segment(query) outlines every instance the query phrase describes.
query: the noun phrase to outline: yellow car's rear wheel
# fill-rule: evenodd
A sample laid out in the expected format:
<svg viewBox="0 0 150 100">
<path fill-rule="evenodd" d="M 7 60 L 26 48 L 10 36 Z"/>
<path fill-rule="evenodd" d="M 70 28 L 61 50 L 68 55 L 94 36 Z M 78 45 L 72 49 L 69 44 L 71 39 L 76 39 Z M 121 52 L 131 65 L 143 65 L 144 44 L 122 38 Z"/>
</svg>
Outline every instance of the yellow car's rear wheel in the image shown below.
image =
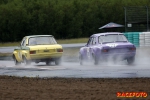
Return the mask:
<svg viewBox="0 0 150 100">
<path fill-rule="evenodd" d="M 51 64 L 50 63 L 49 59 L 48 61 L 47 59 L 45 63 L 47 64 L 45 65 L 47 65 Z"/>
<path fill-rule="evenodd" d="M 129 57 L 131 58 L 127 58 L 127 61 L 129 65 L 132 65 L 134 63 L 135 59 L 135 57 Z"/>
<path fill-rule="evenodd" d="M 60 65 L 61 63 L 61 58 L 56 58 L 55 61 L 55 65 Z"/>
</svg>

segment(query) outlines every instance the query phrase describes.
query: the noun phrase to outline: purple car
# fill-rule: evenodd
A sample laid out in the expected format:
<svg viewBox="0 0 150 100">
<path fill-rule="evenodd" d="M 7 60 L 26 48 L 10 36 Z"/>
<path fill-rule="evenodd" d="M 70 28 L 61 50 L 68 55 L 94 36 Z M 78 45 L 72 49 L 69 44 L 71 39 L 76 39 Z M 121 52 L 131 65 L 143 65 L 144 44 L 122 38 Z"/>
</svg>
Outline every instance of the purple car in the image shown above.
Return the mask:
<svg viewBox="0 0 150 100">
<path fill-rule="evenodd" d="M 123 60 L 127 60 L 128 64 L 133 64 L 135 59 L 136 49 L 135 45 L 129 42 L 126 37 L 125 37 L 123 33 L 115 32 L 109 32 L 107 33 L 100 33 L 94 34 L 91 36 L 90 37 L 87 44 L 84 47 L 80 48 L 79 55 L 80 64 L 82 65 L 84 63 L 89 62 L 89 61 L 94 63 L 95 65 L 99 64 L 100 61 L 110 61 L 108 60 L 114 61 Z"/>
</svg>

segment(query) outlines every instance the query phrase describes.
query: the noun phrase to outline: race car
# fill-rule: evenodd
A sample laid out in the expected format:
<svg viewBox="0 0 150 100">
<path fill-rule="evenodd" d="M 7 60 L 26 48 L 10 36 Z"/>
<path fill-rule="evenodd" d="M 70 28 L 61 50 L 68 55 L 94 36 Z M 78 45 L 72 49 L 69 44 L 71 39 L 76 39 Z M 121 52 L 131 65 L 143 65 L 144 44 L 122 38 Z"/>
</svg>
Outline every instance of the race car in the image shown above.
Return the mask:
<svg viewBox="0 0 150 100">
<path fill-rule="evenodd" d="M 135 60 L 136 50 L 136 48 L 134 44 L 130 43 L 124 35 L 123 33 L 117 32 L 108 32 L 106 33 L 98 33 L 91 35 L 87 43 L 84 47 L 81 47 L 79 53 L 79 57 L 80 65 L 84 64 L 85 63 L 90 61 L 97 65 L 99 64 L 99 62 L 107 61 L 111 61 L 115 62 L 123 60 L 127 60 L 128 65 L 129 64 L 133 64 Z"/>
<path fill-rule="evenodd" d="M 13 54 L 13 56 L 12 56 L 14 60 L 15 64 L 16 65 L 21 64 L 21 63 L 25 65 L 27 65 L 31 63 L 32 62 L 38 63 L 40 62 L 44 62 L 48 65 L 49 63 L 53 61 L 57 65 L 59 65 L 61 62 L 61 58 L 63 53 L 63 49 L 61 45 L 57 44 L 56 40 L 55 39 L 52 35 L 33 35 L 29 36 L 25 36 L 22 40 L 20 46 L 14 49 Z"/>
</svg>

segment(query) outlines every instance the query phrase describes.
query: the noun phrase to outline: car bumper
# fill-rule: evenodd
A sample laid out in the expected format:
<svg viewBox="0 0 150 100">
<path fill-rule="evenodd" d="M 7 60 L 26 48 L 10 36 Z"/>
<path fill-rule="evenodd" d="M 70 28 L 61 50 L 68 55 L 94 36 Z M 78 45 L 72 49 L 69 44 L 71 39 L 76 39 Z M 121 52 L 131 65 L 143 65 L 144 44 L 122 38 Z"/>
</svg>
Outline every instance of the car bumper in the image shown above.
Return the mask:
<svg viewBox="0 0 150 100">
<path fill-rule="evenodd" d="M 111 59 L 112 60 L 119 59 L 117 60 L 122 60 L 132 57 L 133 57 L 137 54 L 134 52 L 129 52 L 127 53 L 122 53 L 108 54 L 101 54 L 101 56 L 99 56 L 99 59 L 103 60 L 103 59 L 107 60 Z"/>
<path fill-rule="evenodd" d="M 62 53 L 54 53 L 52 54 L 37 54 L 33 55 L 35 54 L 29 55 L 31 56 L 27 59 L 30 60 L 34 60 L 32 59 L 36 60 L 34 59 L 39 59 L 52 58 L 58 58 L 62 56 Z"/>
</svg>

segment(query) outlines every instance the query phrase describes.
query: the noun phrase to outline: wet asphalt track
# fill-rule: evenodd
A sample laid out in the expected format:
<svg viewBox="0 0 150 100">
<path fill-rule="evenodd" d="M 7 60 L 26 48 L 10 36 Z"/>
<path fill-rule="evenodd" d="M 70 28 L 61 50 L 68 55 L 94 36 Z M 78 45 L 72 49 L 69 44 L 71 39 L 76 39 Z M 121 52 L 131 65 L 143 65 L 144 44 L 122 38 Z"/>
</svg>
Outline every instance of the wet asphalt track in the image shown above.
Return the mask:
<svg viewBox="0 0 150 100">
<path fill-rule="evenodd" d="M 29 66 L 25 66 L 21 65 L 15 66 L 13 62 L 13 61 L 0 60 L 0 75 L 21 76 L 19 77 L 42 77 L 40 78 L 47 77 L 62 77 L 73 78 L 71 77 L 78 78 L 131 78 L 146 77 L 150 77 L 150 49 L 145 48 L 139 49 L 138 47 L 137 52 L 137 54 L 135 64 L 133 65 L 127 65 L 126 61 L 122 61 L 115 64 L 108 62 L 110 63 L 103 63 L 99 65 L 96 66 L 91 63 L 87 63 L 84 65 L 83 66 L 79 65 L 78 59 L 77 56 L 76 56 L 74 61 L 64 60 L 63 59 L 62 65 L 57 66 L 53 63 L 52 63 L 48 66 L 45 65 L 45 63 L 41 63 L 37 64 L 33 63 Z"/>
<path fill-rule="evenodd" d="M 41 63 L 37 64 L 33 63 L 29 66 L 25 66 L 21 65 L 15 66 L 14 65 L 13 61 L 0 61 L 1 66 L 0 67 L 0 75 L 5 75 L 27 77 L 64 77 L 71 78 L 69 77 L 82 78 L 127 78 L 146 77 L 150 77 L 150 69 L 149 64 L 141 64 L 135 65 L 137 64 L 130 66 L 125 63 L 126 62 L 121 62 L 115 65 L 114 65 L 110 63 L 101 64 L 96 66 L 90 63 L 82 66 L 80 66 L 78 62 L 63 62 L 62 65 L 56 66 L 52 63 L 51 65 L 47 66 L 46 67 L 45 63 Z"/>
</svg>

